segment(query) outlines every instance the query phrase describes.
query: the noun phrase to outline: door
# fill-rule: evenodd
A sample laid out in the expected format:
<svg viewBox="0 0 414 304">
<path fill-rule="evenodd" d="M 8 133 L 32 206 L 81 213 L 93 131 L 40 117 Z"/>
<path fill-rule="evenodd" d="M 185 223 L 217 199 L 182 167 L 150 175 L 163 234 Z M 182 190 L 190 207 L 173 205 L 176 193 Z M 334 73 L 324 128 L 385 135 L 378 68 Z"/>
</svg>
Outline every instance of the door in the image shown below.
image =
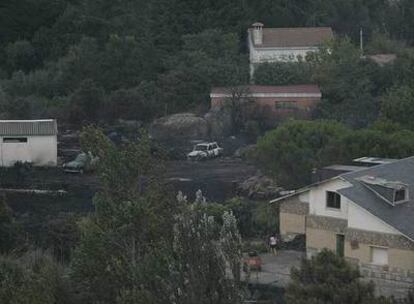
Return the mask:
<svg viewBox="0 0 414 304">
<path fill-rule="evenodd" d="M 345 240 L 345 236 L 341 234 L 337 234 L 336 237 L 336 254 L 341 257 L 344 257 L 344 250 Z"/>
</svg>

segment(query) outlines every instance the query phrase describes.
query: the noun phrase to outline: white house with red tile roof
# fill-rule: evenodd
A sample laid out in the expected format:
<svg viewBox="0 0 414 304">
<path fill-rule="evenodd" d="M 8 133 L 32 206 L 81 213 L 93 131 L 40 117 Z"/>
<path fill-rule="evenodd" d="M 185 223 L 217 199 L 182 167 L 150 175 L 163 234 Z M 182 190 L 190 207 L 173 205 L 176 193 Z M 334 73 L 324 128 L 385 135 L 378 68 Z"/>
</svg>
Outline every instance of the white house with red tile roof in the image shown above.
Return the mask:
<svg viewBox="0 0 414 304">
<path fill-rule="evenodd" d="M 330 27 L 287 28 L 265 28 L 262 23 L 256 22 L 248 31 L 248 43 L 250 58 L 250 67 L 251 77 L 254 73 L 255 66 L 261 63 L 272 62 L 295 62 L 306 57 L 309 52 L 317 52 L 323 43 L 333 38 L 333 33 Z"/>
</svg>

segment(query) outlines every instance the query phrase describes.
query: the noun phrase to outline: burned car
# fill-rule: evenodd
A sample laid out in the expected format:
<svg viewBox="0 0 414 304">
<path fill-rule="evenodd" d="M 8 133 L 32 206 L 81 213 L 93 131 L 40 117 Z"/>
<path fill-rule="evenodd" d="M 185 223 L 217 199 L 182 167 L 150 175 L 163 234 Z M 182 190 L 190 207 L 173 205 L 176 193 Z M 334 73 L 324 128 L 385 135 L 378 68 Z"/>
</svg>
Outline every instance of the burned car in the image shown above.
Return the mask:
<svg viewBox="0 0 414 304">
<path fill-rule="evenodd" d="M 94 157 L 90 152 L 87 153 L 83 152 L 79 154 L 78 154 L 76 158 L 72 161 L 68 162 L 63 165 L 63 169 L 65 172 L 74 173 L 79 173 L 83 174 L 83 173 L 88 171 L 92 171 L 95 169 L 97 161 L 98 161 L 98 157 Z"/>
<path fill-rule="evenodd" d="M 223 150 L 223 149 L 218 146 L 217 142 L 211 142 L 209 143 L 201 143 L 194 146 L 193 151 L 188 154 L 187 155 L 187 159 L 190 160 L 202 160 L 217 157 L 221 155 Z"/>
</svg>

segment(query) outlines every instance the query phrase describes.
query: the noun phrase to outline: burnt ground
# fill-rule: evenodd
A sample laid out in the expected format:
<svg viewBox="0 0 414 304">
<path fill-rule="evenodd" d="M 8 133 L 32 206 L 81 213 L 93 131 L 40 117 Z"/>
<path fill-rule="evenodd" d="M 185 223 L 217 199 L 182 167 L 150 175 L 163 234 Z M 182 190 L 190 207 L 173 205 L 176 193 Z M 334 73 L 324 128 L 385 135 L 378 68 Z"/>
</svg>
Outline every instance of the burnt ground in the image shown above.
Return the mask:
<svg viewBox="0 0 414 304">
<path fill-rule="evenodd" d="M 207 200 L 212 201 L 221 202 L 238 194 L 237 189 L 238 183 L 255 174 L 257 169 L 253 166 L 244 162 L 239 159 L 222 157 L 215 159 L 197 162 L 187 161 L 172 161 L 167 163 L 167 167 L 166 178 L 174 187 L 177 192 L 181 191 L 191 199 L 193 199 L 196 191 L 200 189 L 203 193 Z"/>
<path fill-rule="evenodd" d="M 57 210 L 74 211 L 93 211 L 92 199 L 95 193 L 99 188 L 99 181 L 94 174 L 65 174 L 60 167 L 50 169 L 34 169 L 17 175 L 13 172 L 0 172 L 0 193 L 2 189 L 37 189 L 64 190 L 66 194 L 57 198 L 51 198 L 47 195 L 39 195 L 20 193 L 7 193 L 8 201 L 18 209 L 24 210 L 31 209 L 34 200 L 47 205 L 46 201 L 55 201 L 54 205 Z M 255 174 L 257 170 L 255 167 L 238 159 L 224 157 L 215 159 L 196 162 L 184 160 L 166 162 L 165 180 L 175 192 L 182 191 L 191 201 L 195 196 L 195 192 L 200 189 L 208 201 L 222 202 L 238 194 L 238 183 Z"/>
</svg>

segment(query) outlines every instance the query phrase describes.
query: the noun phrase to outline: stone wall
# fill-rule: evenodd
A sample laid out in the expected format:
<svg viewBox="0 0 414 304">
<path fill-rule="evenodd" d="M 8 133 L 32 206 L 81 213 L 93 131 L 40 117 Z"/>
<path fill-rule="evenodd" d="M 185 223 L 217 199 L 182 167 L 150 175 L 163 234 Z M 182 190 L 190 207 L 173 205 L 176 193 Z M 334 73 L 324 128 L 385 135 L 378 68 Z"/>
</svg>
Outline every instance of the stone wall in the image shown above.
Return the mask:
<svg viewBox="0 0 414 304">
<path fill-rule="evenodd" d="M 293 214 L 300 215 L 307 215 L 309 212 L 309 205 L 308 203 L 304 203 L 300 201 L 296 198 L 292 199 L 287 199 L 281 203 L 280 204 L 280 212 Z"/>
<path fill-rule="evenodd" d="M 279 228 L 283 241 L 290 241 L 300 234 L 305 234 L 305 226 L 306 216 L 309 211 L 309 204 L 301 202 L 296 198 L 288 199 L 280 203 L 279 210 Z"/>
<path fill-rule="evenodd" d="M 306 227 L 308 228 L 312 228 L 316 229 L 329 231 L 334 233 L 337 234 L 345 234 L 345 233 L 347 229 L 347 220 L 329 217 L 325 217 L 312 215 L 308 215 L 306 219 Z"/>
</svg>

